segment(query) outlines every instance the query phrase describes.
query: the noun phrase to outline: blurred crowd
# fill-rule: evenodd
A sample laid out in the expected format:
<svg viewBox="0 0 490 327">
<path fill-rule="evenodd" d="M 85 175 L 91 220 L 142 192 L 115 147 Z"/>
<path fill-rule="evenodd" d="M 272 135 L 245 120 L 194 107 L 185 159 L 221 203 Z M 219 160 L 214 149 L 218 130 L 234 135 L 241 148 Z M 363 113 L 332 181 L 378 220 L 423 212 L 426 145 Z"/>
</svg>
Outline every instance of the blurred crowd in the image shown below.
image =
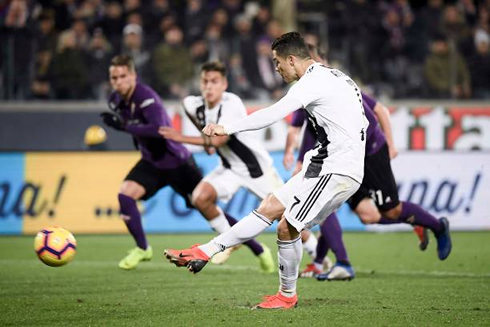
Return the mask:
<svg viewBox="0 0 490 327">
<path fill-rule="evenodd" d="M 327 1 L 299 0 L 244 1 L 240 0 L 43 0 L 0 0 L 0 100 L 79 99 L 104 100 L 109 90 L 107 68 L 112 56 L 121 53 L 131 54 L 135 60 L 140 79 L 158 91 L 164 99 L 179 98 L 198 91 L 199 65 L 210 60 L 224 60 L 229 70 L 229 90 L 246 99 L 266 100 L 283 96 L 286 86 L 275 71 L 271 60 L 270 45 L 273 39 L 292 29 L 300 30 L 310 43 L 316 43 L 325 54 L 330 64 L 344 70 L 372 93 L 393 98 L 423 98 L 490 99 L 490 79 L 489 24 L 490 0 L 420 1 L 396 0 L 331 0 Z M 323 23 L 308 22 L 309 13 L 325 18 Z"/>
</svg>

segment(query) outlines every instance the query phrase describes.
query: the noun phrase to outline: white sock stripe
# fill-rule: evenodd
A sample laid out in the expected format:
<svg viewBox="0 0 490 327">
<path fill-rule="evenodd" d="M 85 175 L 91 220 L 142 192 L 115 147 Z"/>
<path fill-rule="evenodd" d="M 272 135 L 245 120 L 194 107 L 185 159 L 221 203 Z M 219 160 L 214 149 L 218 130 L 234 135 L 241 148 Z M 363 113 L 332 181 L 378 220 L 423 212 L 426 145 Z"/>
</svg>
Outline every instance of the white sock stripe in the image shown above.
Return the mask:
<svg viewBox="0 0 490 327">
<path fill-rule="evenodd" d="M 260 214 L 255 210 L 253 210 L 252 213 L 257 217 L 268 224 L 269 226 L 272 225 L 272 222 L 264 216 Z"/>
<path fill-rule="evenodd" d="M 278 246 L 285 245 L 289 245 L 293 244 L 298 241 L 301 240 L 301 235 L 296 238 L 297 239 L 291 240 L 282 240 L 278 239 L 277 242 Z"/>
</svg>

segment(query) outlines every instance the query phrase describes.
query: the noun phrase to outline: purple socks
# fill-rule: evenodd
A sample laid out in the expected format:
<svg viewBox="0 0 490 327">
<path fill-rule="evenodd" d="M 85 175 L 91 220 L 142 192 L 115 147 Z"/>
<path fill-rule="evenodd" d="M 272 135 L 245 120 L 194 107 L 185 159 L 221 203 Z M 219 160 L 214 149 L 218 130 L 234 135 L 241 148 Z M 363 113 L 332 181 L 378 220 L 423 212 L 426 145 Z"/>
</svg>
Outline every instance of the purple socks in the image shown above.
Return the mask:
<svg viewBox="0 0 490 327">
<path fill-rule="evenodd" d="M 409 202 L 402 202 L 402 211 L 398 219 L 393 219 L 381 218 L 380 224 L 407 223 L 407 224 L 416 225 L 428 228 L 437 234 L 442 230 L 442 226 L 438 219 L 433 216 L 425 210 L 420 206 L 416 204 Z"/>
<path fill-rule="evenodd" d="M 257 256 L 263 253 L 264 251 L 263 247 L 254 239 L 252 239 L 242 244 L 250 248 L 251 251 Z M 238 221 L 237 220 L 226 213 L 225 212 L 225 216 L 230 225 L 231 226 L 235 225 Z"/>
<path fill-rule="evenodd" d="M 316 254 L 316 258 L 315 256 L 314 262 L 319 264 L 323 264 L 324 258 L 327 256 L 329 248 L 328 247 L 327 242 L 324 237 L 321 233 L 317 241 Z"/>
<path fill-rule="evenodd" d="M 123 219 L 129 231 L 135 240 L 138 247 L 146 250 L 148 245 L 145 234 L 143 230 L 140 212 L 139 211 L 135 200 L 123 194 L 118 194 L 118 198 L 120 206 L 121 215 L 125 216 Z"/>
<path fill-rule="evenodd" d="M 332 249 L 336 257 L 338 263 L 351 266 L 345 248 L 342 237 L 342 231 L 337 217 L 335 212 L 328 216 L 325 220 L 320 227 L 322 237 L 319 238 L 317 248 L 317 256 L 314 261 L 318 263 L 323 263 L 323 260 L 328 251 L 328 248 Z"/>
</svg>

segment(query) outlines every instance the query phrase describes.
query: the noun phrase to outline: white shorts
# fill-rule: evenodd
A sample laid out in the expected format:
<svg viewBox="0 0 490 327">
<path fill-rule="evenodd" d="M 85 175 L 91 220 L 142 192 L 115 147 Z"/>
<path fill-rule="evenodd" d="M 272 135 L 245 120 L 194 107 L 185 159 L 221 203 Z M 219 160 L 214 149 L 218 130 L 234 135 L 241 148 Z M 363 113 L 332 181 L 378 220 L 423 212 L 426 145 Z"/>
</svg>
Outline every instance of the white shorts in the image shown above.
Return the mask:
<svg viewBox="0 0 490 327">
<path fill-rule="evenodd" d="M 284 205 L 285 209 L 284 215 L 288 222 L 295 227 L 299 233 L 304 229 L 310 229 L 315 225 L 320 223 L 343 203 L 349 199 L 357 190 L 361 185 L 353 179 L 347 176 L 335 174 L 328 174 L 314 178 L 304 178 L 304 174 L 300 172 L 294 176 L 281 188 L 273 193 L 277 199 Z"/>
<path fill-rule="evenodd" d="M 229 201 L 238 190 L 242 186 L 262 200 L 267 196 L 283 186 L 284 182 L 274 167 L 272 167 L 264 174 L 261 177 L 253 178 L 248 175 L 245 176 L 237 173 L 235 171 L 219 166 L 207 175 L 203 180 L 211 184 L 216 191 L 218 196 L 218 199 L 225 202 Z"/>
</svg>

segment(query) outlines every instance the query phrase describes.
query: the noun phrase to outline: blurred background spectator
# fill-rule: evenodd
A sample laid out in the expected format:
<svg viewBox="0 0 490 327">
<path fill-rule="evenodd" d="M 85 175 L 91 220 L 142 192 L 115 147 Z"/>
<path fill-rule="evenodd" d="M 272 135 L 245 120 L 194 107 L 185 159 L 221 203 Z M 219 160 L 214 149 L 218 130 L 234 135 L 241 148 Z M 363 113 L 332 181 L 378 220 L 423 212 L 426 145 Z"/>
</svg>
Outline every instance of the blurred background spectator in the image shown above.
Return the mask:
<svg viewBox="0 0 490 327">
<path fill-rule="evenodd" d="M 431 51 L 426 60 L 424 67 L 424 71 L 431 96 L 437 98 L 468 98 L 471 92 L 470 87 L 470 80 L 469 73 L 466 62 L 453 45 L 451 48 L 449 42 L 445 35 L 435 35 L 431 43 Z"/>
<path fill-rule="evenodd" d="M 134 57 L 140 79 L 154 87 L 163 97 L 178 98 L 198 91 L 199 66 L 207 60 L 221 60 L 229 67 L 229 89 L 246 99 L 272 99 L 282 96 L 286 90 L 271 61 L 270 42 L 282 33 L 295 29 L 303 33 L 308 40 L 327 50 L 328 63 L 343 70 L 376 95 L 394 99 L 430 97 L 468 99 L 489 99 L 489 0 L 328 0 L 184 0 L 10 0 L 0 2 L 0 35 L 2 42 L 0 54 L 0 100 L 57 99 L 94 99 L 102 101 L 108 91 L 106 67 L 111 56 L 120 53 L 128 53 Z"/>
</svg>

